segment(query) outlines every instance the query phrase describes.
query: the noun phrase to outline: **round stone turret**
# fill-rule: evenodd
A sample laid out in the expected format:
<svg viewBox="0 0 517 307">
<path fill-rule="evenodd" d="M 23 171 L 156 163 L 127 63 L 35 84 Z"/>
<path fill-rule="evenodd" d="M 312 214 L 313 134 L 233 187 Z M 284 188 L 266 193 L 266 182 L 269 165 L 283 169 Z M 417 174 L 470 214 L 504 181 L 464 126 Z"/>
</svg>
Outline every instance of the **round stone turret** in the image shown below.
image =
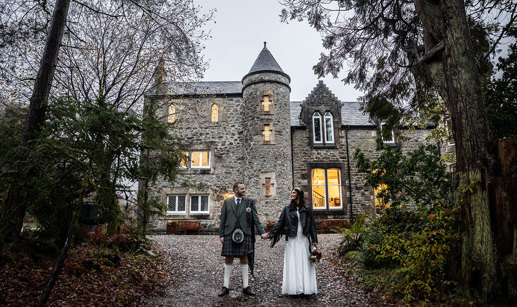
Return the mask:
<svg viewBox="0 0 517 307">
<path fill-rule="evenodd" d="M 246 144 L 245 151 L 247 190 L 249 196 L 258 200 L 257 208 L 262 221 L 272 220 L 276 221 L 284 205 L 290 202 L 290 192 L 292 188 L 292 164 L 290 118 L 290 78 L 281 68 L 264 43 L 264 47 L 258 56 L 249 72 L 242 78 L 243 90 L 243 115 L 245 122 L 243 132 Z"/>
</svg>

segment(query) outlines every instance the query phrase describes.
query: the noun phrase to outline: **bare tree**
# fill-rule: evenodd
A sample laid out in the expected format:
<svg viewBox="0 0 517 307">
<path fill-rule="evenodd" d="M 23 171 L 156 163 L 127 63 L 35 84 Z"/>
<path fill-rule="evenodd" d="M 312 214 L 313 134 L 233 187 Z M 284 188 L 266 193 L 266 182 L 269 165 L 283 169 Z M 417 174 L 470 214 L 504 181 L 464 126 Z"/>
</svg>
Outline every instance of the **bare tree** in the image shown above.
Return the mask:
<svg viewBox="0 0 517 307">
<path fill-rule="evenodd" d="M 69 19 L 63 19 L 65 32 L 63 40 L 53 41 L 52 46 L 56 48 L 62 48 L 55 74 L 55 85 L 50 93 L 51 98 L 67 97 L 76 103 L 89 102 L 96 102 L 108 109 L 122 111 L 139 111 L 142 106 L 144 93 L 152 86 L 152 74 L 160 58 L 164 59 L 165 66 L 171 79 L 183 79 L 200 77 L 204 70 L 204 61 L 200 54 L 202 40 L 206 38 L 206 33 L 200 29 L 211 18 L 211 14 L 200 15 L 199 10 L 191 1 L 183 0 L 135 1 L 82 1 L 76 0 L 70 11 Z M 116 184 L 121 180 L 120 173 L 112 171 L 119 168 L 121 154 L 115 150 L 108 150 L 109 135 L 101 133 L 96 136 L 97 151 L 97 162 L 101 171 L 96 178 L 102 178 L 96 183 L 109 188 L 99 190 L 109 192 L 98 194 L 99 200 L 107 204 L 117 215 Z M 17 44 L 5 44 L 7 50 L 11 47 L 19 51 L 10 53 L 12 59 L 26 58 L 24 67 L 8 67 L 7 61 L 3 63 L 8 81 L 13 81 L 11 98 L 20 100 L 26 97 L 26 85 L 33 71 L 33 57 L 27 55 L 37 54 L 38 45 L 31 46 L 28 38 Z M 27 195 L 17 191 L 24 190 L 19 184 L 17 189 L 9 188 L 10 197 L 5 200 L 1 207 L 2 227 L 0 241 L 17 236 L 20 232 L 22 220 L 26 209 Z M 40 20 L 46 15 L 40 11 L 47 9 L 46 2 L 41 6 L 27 7 L 32 4 L 25 1 L 8 0 L 16 4 L 19 12 L 11 17 L 23 21 L 23 15 L 32 11 L 35 19 Z M 45 118 L 45 109 L 40 107 L 36 125 L 32 124 L 25 135 L 36 138 Z M 5 224 L 2 221 L 14 221 Z M 21 29 L 23 24 L 14 30 Z M 50 87 L 46 89 L 48 95 Z"/>
</svg>

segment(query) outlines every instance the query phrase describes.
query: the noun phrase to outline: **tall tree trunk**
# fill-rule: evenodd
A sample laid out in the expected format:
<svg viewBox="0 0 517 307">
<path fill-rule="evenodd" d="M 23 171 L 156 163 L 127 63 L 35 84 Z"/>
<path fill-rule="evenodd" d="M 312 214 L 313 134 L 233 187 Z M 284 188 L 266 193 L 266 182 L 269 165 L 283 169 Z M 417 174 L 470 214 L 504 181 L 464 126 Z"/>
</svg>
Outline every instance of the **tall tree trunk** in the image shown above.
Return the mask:
<svg viewBox="0 0 517 307">
<path fill-rule="evenodd" d="M 469 30 L 463 0 L 414 0 L 417 13 L 424 27 L 426 51 L 434 50 L 441 44 L 440 52 L 428 59 L 425 64 L 432 77 L 434 85 L 444 100 L 452 120 L 456 147 L 456 167 L 459 177 L 459 192 L 457 200 L 461 206 L 461 259 L 460 278 L 465 287 L 478 290 L 486 301 L 490 299 L 499 291 L 496 250 L 494 235 L 494 223 L 491 218 L 487 174 L 490 158 L 488 151 L 488 124 L 481 89 L 478 68 L 472 60 L 476 58 Z"/>
<path fill-rule="evenodd" d="M 496 249 L 493 231 L 494 227 L 491 217 L 488 189 L 487 168 L 489 159 L 488 146 L 488 124 L 477 65 L 472 62 L 476 58 L 473 48 L 467 21 L 463 0 L 442 0 L 442 5 L 445 27 L 445 48 L 443 57 L 445 78 L 447 85 L 448 97 L 447 106 L 451 114 L 455 138 L 456 154 L 456 165 L 460 180 L 460 190 L 459 201 L 462 206 L 461 229 L 462 233 L 461 256 L 461 277 L 464 284 L 472 288 L 480 290 L 484 299 L 489 300 L 497 293 L 499 288 L 496 267 Z"/>
<path fill-rule="evenodd" d="M 70 0 L 57 0 L 55 6 L 52 17 L 49 33 L 47 38 L 43 55 L 41 59 L 35 83 L 31 97 L 28 113 L 24 125 L 22 136 L 21 145 L 27 147 L 30 141 L 38 138 L 44 123 L 48 98 L 52 84 L 59 51 L 66 22 L 69 8 Z M 0 245 L 2 245 L 7 240 L 12 240 L 18 238 L 22 225 L 27 205 L 27 195 L 24 191 L 30 190 L 24 183 L 29 182 L 21 176 L 20 182 L 12 184 L 9 188 L 7 197 L 0 210 Z M 29 149 L 27 149 L 18 158 L 22 166 L 27 159 Z M 26 179 L 31 177 L 32 170 L 24 174 Z"/>
</svg>

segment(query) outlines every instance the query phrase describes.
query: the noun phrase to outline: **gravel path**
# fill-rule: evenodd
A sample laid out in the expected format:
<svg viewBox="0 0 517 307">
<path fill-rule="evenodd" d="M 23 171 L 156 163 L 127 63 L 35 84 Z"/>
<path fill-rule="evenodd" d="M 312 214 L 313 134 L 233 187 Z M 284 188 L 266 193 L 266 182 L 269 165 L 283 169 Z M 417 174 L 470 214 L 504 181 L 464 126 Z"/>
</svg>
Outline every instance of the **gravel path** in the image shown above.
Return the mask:
<svg viewBox="0 0 517 307">
<path fill-rule="evenodd" d="M 242 294 L 242 283 L 238 259 L 235 259 L 233 272 L 230 282 L 230 294 L 221 298 L 217 296 L 221 289 L 223 281 L 223 271 L 224 257 L 220 256 L 221 250 L 221 244 L 217 235 L 164 235 L 150 237 L 168 252 L 171 262 L 170 272 L 173 276 L 173 283 L 166 291 L 166 296 L 149 301 L 149 306 L 246 306 L 250 305 L 269 306 L 374 306 L 389 305 L 374 294 L 366 292 L 358 288 L 346 275 L 346 269 L 341 265 L 337 264 L 338 260 L 334 254 L 340 240 L 340 236 L 336 234 L 323 234 L 318 236 L 320 243 L 319 247 L 323 254 L 323 260 L 317 267 L 318 294 L 306 297 L 294 297 L 281 294 L 282 271 L 285 242 L 283 238 L 271 249 L 268 241 L 258 239 L 256 243 L 255 262 L 255 279 L 250 278 L 250 286 L 257 295 L 253 298 Z"/>
</svg>

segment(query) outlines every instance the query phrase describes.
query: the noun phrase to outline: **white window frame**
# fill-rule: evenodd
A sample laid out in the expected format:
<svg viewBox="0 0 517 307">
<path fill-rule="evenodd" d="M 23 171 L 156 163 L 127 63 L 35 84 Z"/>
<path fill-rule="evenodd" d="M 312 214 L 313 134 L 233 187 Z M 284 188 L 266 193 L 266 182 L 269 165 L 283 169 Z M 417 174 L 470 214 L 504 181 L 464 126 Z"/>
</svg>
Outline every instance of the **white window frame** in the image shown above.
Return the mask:
<svg viewBox="0 0 517 307">
<path fill-rule="evenodd" d="M 314 181 L 312 175 L 312 171 L 316 169 L 324 169 L 324 180 L 323 184 L 318 184 L 317 186 L 324 186 L 324 201 L 325 207 L 314 207 L 313 205 L 313 210 L 343 210 L 343 197 L 342 188 L 341 173 L 341 169 L 336 167 L 324 168 L 316 167 L 311 169 L 311 196 L 313 192 Z M 340 201 L 340 207 L 330 207 L 329 200 L 329 186 L 330 186 L 328 178 L 328 170 L 334 170 L 334 169 L 338 171 L 339 183 L 338 185 Z M 334 183 L 332 186 L 336 186 Z"/>
<path fill-rule="evenodd" d="M 201 194 L 197 195 L 190 195 L 189 202 L 189 210 L 190 214 L 208 214 L 210 210 L 210 199 L 209 195 L 206 195 Z M 197 205 L 199 210 L 201 206 L 200 203 L 200 201 L 202 197 L 206 197 L 207 199 L 207 209 L 206 211 L 196 210 L 192 211 L 193 198 L 196 198 L 194 197 L 198 198 L 198 202 Z"/>
<path fill-rule="evenodd" d="M 192 169 L 210 169 L 211 167 L 211 152 L 208 150 L 192 150 L 190 154 L 190 165 Z M 207 166 L 203 166 L 203 159 L 202 161 L 203 156 L 201 153 L 200 158 L 200 166 L 195 166 L 191 163 L 195 160 L 193 160 L 193 156 L 194 152 L 201 152 L 199 153 L 207 152 L 208 154 L 208 164 Z"/>
<path fill-rule="evenodd" d="M 313 113 L 312 118 L 313 137 L 313 140 L 314 144 L 323 144 L 324 135 L 323 134 L 323 124 L 322 117 L 320 113 L 316 111 L 316 112 Z M 320 123 L 320 132 L 320 138 L 321 138 L 318 142 L 316 139 L 316 130 L 315 119 L 318 118 Z"/>
<path fill-rule="evenodd" d="M 393 129 L 391 129 L 391 132 L 392 140 L 390 140 L 386 141 L 384 137 L 383 130 L 384 125 L 386 125 L 385 123 L 381 123 L 381 132 L 380 130 L 382 140 L 384 144 L 395 144 L 395 137 Z"/>
<path fill-rule="evenodd" d="M 324 179 L 323 184 L 319 184 L 316 186 L 323 186 L 324 188 L 324 201 L 325 207 L 314 207 L 313 205 L 313 210 L 328 210 L 327 197 L 327 178 L 326 169 L 318 167 L 316 167 L 311 169 L 311 194 L 314 199 L 313 190 L 314 183 L 313 185 L 314 180 L 313 175 L 313 170 L 318 169 L 323 169 L 324 173 Z"/>
<path fill-rule="evenodd" d="M 334 139 L 334 133 L 333 120 L 333 116 L 330 112 L 326 111 L 324 115 L 324 121 L 323 119 L 324 125 L 324 132 L 325 143 L 333 144 L 335 142 Z M 327 137 L 327 123 L 326 125 L 327 119 L 331 120 L 330 121 L 330 133 L 332 140 L 329 140 Z"/>
<path fill-rule="evenodd" d="M 330 186 L 328 178 L 328 170 L 334 170 L 334 169 L 338 171 L 338 179 L 339 184 L 337 185 L 339 189 L 340 205 L 339 207 L 330 207 L 330 203 L 326 202 L 327 209 L 330 210 L 339 210 L 343 209 L 342 185 L 341 178 L 341 169 L 333 167 L 334 168 L 331 168 L 325 169 L 325 185 L 326 194 L 330 193 L 329 192 L 329 186 Z M 336 186 L 336 184 L 332 184 L 332 186 Z M 326 195 L 326 199 L 327 197 L 329 195 Z"/>
<path fill-rule="evenodd" d="M 169 194 L 171 195 L 166 195 L 167 199 L 167 214 L 171 215 L 178 214 L 186 214 L 187 202 L 187 195 L 183 194 Z M 185 210 L 183 211 L 178 211 L 178 197 L 179 197 L 181 196 L 185 197 Z M 169 210 L 169 205 L 170 197 L 175 197 L 175 204 L 174 206 L 176 210 L 174 211 Z"/>
</svg>

